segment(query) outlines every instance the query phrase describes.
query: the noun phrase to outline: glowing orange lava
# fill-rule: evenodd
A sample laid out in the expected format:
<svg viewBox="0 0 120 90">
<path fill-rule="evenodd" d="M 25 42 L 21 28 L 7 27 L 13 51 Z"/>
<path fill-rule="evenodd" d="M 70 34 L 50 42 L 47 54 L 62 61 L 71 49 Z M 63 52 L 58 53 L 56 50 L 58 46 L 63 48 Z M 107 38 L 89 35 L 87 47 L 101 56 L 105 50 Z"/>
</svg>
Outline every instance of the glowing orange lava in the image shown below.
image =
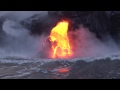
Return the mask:
<svg viewBox="0 0 120 90">
<path fill-rule="evenodd" d="M 58 58 L 56 57 L 61 58 L 66 58 L 72 55 L 72 52 L 70 47 L 69 40 L 67 35 L 68 27 L 69 23 L 66 21 L 61 21 L 63 22 L 59 22 L 52 30 L 50 34 L 49 39 L 52 44 L 52 49 L 53 51 L 52 58 Z"/>
</svg>

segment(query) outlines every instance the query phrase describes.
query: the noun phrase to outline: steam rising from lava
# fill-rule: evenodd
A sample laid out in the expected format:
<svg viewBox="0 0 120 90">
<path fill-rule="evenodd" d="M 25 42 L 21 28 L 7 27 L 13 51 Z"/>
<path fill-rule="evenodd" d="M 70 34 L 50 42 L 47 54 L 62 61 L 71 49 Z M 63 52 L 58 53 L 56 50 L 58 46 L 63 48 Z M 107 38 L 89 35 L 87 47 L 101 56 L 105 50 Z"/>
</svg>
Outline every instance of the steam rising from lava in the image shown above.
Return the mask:
<svg viewBox="0 0 120 90">
<path fill-rule="evenodd" d="M 60 47 L 63 51 L 64 54 L 64 48 L 63 48 L 65 43 L 66 47 L 68 43 L 68 48 L 65 48 L 71 51 L 69 52 L 73 52 L 70 55 L 70 58 L 74 58 L 85 57 L 99 57 L 109 55 L 116 53 L 119 53 L 119 49 L 115 43 L 112 39 L 112 38 L 107 36 L 106 38 L 105 36 L 105 42 L 101 42 L 97 37 L 96 39 L 96 35 L 94 33 L 90 32 L 88 28 L 86 28 L 82 25 L 80 25 L 79 29 L 74 30 L 76 31 L 71 30 L 65 31 L 68 29 L 63 27 L 61 28 L 57 27 L 57 26 L 52 29 L 51 31 L 50 38 L 51 43 L 52 41 L 52 45 L 51 49 L 52 48 L 54 53 L 52 55 L 54 56 L 51 58 L 57 58 L 56 55 L 60 58 L 69 58 L 69 57 L 68 57 L 63 54 L 63 55 L 64 56 L 59 56 L 62 55 L 62 54 L 58 53 L 62 51 L 57 51 L 57 48 Z M 65 34 L 67 34 L 60 37 L 61 34 L 62 36 L 62 30 L 64 30 Z M 47 51 L 50 51 L 49 56 L 51 56 L 51 50 L 47 49 Z M 54 42 L 60 43 L 60 45 L 58 45 Z M 66 40 L 64 36 L 65 36 L 69 39 L 67 39 Z M 64 43 L 65 40 L 68 42 Z M 45 48 L 43 51 L 46 50 Z M 46 52 L 45 54 L 47 54 Z M 58 25 L 59 27 L 59 24 Z"/>
<path fill-rule="evenodd" d="M 110 37 L 109 36 L 107 40 L 105 36 L 106 41 L 105 42 L 101 42 L 97 37 L 96 39 L 96 35 L 94 33 L 90 32 L 88 28 L 86 28 L 82 25 L 80 25 L 79 29 L 78 29 L 74 31 L 70 31 L 69 33 L 69 37 L 71 44 L 72 42 L 72 45 L 73 55 L 74 53 L 73 57 L 98 57 L 103 56 L 110 55 L 114 53 L 119 53 L 119 49 L 115 43 L 115 41 L 114 43 Z"/>
<path fill-rule="evenodd" d="M 43 36 L 36 37 L 32 36 L 29 34 L 29 30 L 26 29 L 22 27 L 19 23 L 20 22 L 16 22 L 11 20 L 6 20 L 3 24 L 2 29 L 3 27 L 3 31 L 7 34 L 5 34 L 3 45 L 5 46 L 0 47 L 0 56 L 5 56 L 3 55 L 8 56 L 34 56 L 37 52 L 40 45 L 40 43 L 42 40 L 41 41 L 42 37 Z"/>
<path fill-rule="evenodd" d="M 0 56 L 28 56 L 33 57 L 31 56 L 36 56 L 36 54 L 40 57 L 42 57 L 47 54 L 49 54 L 49 50 L 43 47 L 42 44 L 45 39 L 49 36 L 46 36 L 42 35 L 37 37 L 33 36 L 31 36 L 29 32 L 30 30 L 25 29 L 19 22 L 19 21 L 26 17 L 27 17 L 27 15 L 25 17 L 23 16 L 20 20 L 20 16 L 19 14 L 16 14 L 16 16 L 18 15 L 19 19 L 19 20 L 15 21 L 11 20 L 7 20 L 3 22 L 2 28 L 5 33 L 5 34 L 4 38 L 2 38 L 4 42 L 0 42 Z M 72 56 L 73 58 L 78 57 L 91 57 L 104 56 L 109 55 L 115 53 L 119 53 L 120 49 L 117 46 L 114 41 L 112 41 L 111 37 L 105 37 L 106 41 L 107 42 L 102 42 L 98 39 L 96 37 L 94 33 L 90 32 L 88 28 L 86 28 L 81 25 L 78 29 L 74 31 L 70 30 L 68 30 L 68 39 L 65 39 L 66 40 L 70 43 L 70 48 L 69 48 L 69 44 L 67 49 L 70 49 L 71 52 L 72 50 Z M 62 40 L 63 42 L 64 40 L 64 39 Z M 47 20 L 42 20 L 45 21 Z M 28 14 L 28 18 L 29 16 Z M 68 40 L 69 38 L 69 42 Z M 22 16 L 22 13 L 21 14 Z"/>
<path fill-rule="evenodd" d="M 34 56 L 39 52 L 39 48 L 42 48 L 42 43 L 45 37 L 44 35 L 38 36 L 31 36 L 30 34 L 30 30 L 29 30 L 25 28 L 21 25 L 20 20 L 22 20 L 31 16 L 35 14 L 40 13 L 40 15 L 43 14 L 45 15 L 45 12 L 33 12 L 35 11 L 28 12 L 30 11 L 26 12 L 16 11 L 17 12 L 12 11 L 14 12 L 6 12 L 8 11 L 4 12 L 0 11 L 0 16 L 7 15 L 5 14 L 10 15 L 10 17 L 15 16 L 17 16 L 12 20 L 13 19 L 9 19 L 9 16 L 7 17 L 8 19 L 7 19 L 3 22 L 2 27 L 1 27 L 4 33 L 2 35 L 0 31 L 0 33 L 2 38 L 0 38 L 1 39 L 0 42 L 0 57 L 9 56 L 15 56 L 28 57 L 32 57 Z M 43 15 L 42 17 L 44 17 Z"/>
</svg>

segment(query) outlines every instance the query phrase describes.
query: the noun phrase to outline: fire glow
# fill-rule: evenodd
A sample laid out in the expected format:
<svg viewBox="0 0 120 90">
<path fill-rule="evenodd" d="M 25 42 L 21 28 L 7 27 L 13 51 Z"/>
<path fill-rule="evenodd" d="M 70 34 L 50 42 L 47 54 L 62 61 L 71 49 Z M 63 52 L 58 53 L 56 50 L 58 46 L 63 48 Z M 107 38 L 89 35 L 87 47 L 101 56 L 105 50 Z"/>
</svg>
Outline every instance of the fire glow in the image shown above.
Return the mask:
<svg viewBox="0 0 120 90">
<path fill-rule="evenodd" d="M 52 51 L 53 49 L 52 54 L 52 58 L 66 58 L 72 55 L 72 53 L 69 41 L 67 34 L 69 22 L 67 21 L 62 21 L 60 22 L 52 29 L 50 34 L 49 39 L 52 45 Z"/>
<path fill-rule="evenodd" d="M 68 73 L 70 69 L 68 68 L 61 68 L 57 70 L 59 73 Z"/>
</svg>

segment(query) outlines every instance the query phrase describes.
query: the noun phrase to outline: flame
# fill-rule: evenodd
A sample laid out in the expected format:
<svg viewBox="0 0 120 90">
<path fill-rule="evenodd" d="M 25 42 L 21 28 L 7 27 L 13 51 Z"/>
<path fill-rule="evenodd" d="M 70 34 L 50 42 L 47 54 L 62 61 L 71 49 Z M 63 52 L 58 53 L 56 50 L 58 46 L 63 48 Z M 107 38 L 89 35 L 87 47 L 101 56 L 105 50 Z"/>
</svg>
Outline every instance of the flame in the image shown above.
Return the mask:
<svg viewBox="0 0 120 90">
<path fill-rule="evenodd" d="M 66 21 L 62 21 L 58 23 L 52 30 L 50 34 L 49 39 L 52 44 L 52 49 L 53 51 L 52 58 L 60 57 L 58 58 L 64 58 L 68 57 L 72 55 L 72 52 L 70 47 L 69 40 L 67 35 L 68 27 L 69 23 Z"/>
</svg>

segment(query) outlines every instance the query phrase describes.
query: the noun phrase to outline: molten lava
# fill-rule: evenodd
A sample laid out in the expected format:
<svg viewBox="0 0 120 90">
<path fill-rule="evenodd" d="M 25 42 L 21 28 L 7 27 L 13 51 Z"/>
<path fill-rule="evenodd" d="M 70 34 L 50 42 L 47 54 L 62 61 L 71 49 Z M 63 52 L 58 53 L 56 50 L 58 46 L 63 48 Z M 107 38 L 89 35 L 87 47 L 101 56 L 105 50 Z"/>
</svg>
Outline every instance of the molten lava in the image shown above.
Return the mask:
<svg viewBox="0 0 120 90">
<path fill-rule="evenodd" d="M 72 55 L 71 46 L 70 48 L 69 40 L 67 35 L 68 27 L 69 23 L 66 21 L 61 21 L 63 22 L 59 22 L 52 30 L 50 34 L 49 39 L 52 45 L 52 51 L 53 49 L 52 58 L 58 58 L 56 57 L 61 58 L 66 58 Z"/>
</svg>

